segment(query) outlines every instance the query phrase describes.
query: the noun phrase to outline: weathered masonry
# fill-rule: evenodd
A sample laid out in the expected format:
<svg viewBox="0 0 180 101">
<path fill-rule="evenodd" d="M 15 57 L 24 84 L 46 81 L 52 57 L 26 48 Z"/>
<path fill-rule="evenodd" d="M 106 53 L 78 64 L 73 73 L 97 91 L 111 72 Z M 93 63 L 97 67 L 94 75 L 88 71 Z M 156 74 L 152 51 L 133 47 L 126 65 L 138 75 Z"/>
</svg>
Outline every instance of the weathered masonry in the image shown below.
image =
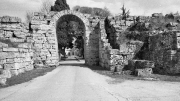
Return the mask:
<svg viewBox="0 0 180 101">
<path fill-rule="evenodd" d="M 99 57 L 98 58 L 99 50 L 99 30 L 96 26 L 98 20 L 97 19 L 89 19 L 93 21 L 91 24 L 88 17 L 88 15 L 81 14 L 81 13 L 69 10 L 65 10 L 57 13 L 52 14 L 53 16 L 50 15 L 49 19 L 38 19 L 42 17 L 45 16 L 40 14 L 36 13 L 33 20 L 31 26 L 33 30 L 33 32 L 32 37 L 33 35 L 35 49 L 37 49 L 37 53 L 40 53 L 38 54 L 37 55 L 37 60 L 44 61 L 48 64 L 54 65 L 58 63 L 59 61 L 58 47 L 56 30 L 58 22 L 63 17 L 68 15 L 69 16 L 73 15 L 74 16 L 79 17 L 77 18 L 81 19 L 84 24 L 85 28 L 85 32 L 83 37 L 84 39 L 84 52 L 85 60 L 86 64 L 91 65 L 98 65 Z M 49 45 L 51 47 L 48 47 Z M 45 47 L 46 45 L 47 47 Z"/>
<path fill-rule="evenodd" d="M 65 10 L 60 12 L 52 12 L 47 15 L 41 13 L 35 12 L 30 25 L 29 28 L 23 24 L 19 18 L 6 16 L 0 18 L 0 83 L 5 83 L 7 78 L 9 78 L 14 75 L 17 75 L 26 71 L 32 70 L 36 65 L 41 66 L 45 65 L 50 66 L 58 65 L 60 60 L 59 52 L 58 47 L 57 29 L 57 25 L 67 16 L 72 18 L 71 21 L 75 17 L 79 19 L 84 26 L 84 32 L 83 36 L 84 42 L 84 51 L 85 61 L 86 65 L 99 65 L 103 68 L 114 71 L 119 72 L 124 72 L 128 71 L 136 73 L 141 76 L 147 76 L 151 74 L 153 70 L 158 71 L 162 73 L 168 73 L 172 74 L 176 73 L 180 73 L 180 56 L 179 47 L 180 49 L 179 41 L 180 31 L 176 30 L 160 31 L 155 30 L 153 31 L 130 31 L 126 29 L 133 27 L 130 25 L 134 25 L 139 22 L 141 23 L 142 19 L 137 20 L 135 17 L 130 17 L 126 20 L 122 20 L 121 17 L 111 17 L 103 18 L 96 16 L 92 16 L 87 14 L 83 14 L 75 11 L 69 10 Z M 172 29 L 175 29 L 176 26 L 172 25 L 174 26 L 168 26 Z M 157 19 L 153 17 L 152 19 L 157 21 Z"/>
<path fill-rule="evenodd" d="M 148 21 L 148 19 L 155 20 L 157 19 L 154 17 L 142 18 L 130 17 L 126 20 L 122 20 L 121 17 L 113 17 L 101 18 L 97 16 L 93 16 L 69 10 L 65 10 L 60 12 L 53 12 L 48 16 L 47 16 L 41 21 L 37 18 L 43 18 L 45 15 L 38 14 L 33 17 L 39 20 L 34 19 L 34 24 L 31 26 L 40 27 L 40 31 L 33 31 L 34 38 L 39 38 L 35 35 L 41 37 L 40 40 L 43 39 L 42 36 L 47 39 L 53 39 L 55 43 L 49 44 L 51 43 L 39 43 L 34 40 L 34 46 L 37 42 L 37 47 L 45 47 L 42 45 L 49 45 L 54 47 L 41 50 L 51 53 L 43 56 L 46 56 L 43 61 L 50 64 L 54 65 L 59 61 L 57 41 L 56 28 L 58 22 L 62 17 L 69 16 L 75 16 L 79 18 L 83 22 L 85 27 L 84 40 L 84 52 L 85 60 L 87 65 L 99 65 L 107 69 L 112 70 L 122 71 L 126 67 L 130 70 L 134 72 L 142 73 L 151 74 L 152 72 L 152 68 L 156 67 L 161 68 L 162 71 L 165 70 L 169 73 L 176 73 L 180 72 L 177 61 L 179 60 L 178 51 L 178 31 L 171 31 L 173 30 L 165 31 L 143 31 L 139 32 L 135 31 L 128 31 L 127 29 L 132 27 L 131 25 L 138 23 L 141 23 L 144 19 Z M 168 45 L 172 44 L 172 46 L 165 47 L 161 47 L 158 51 L 152 47 L 152 44 L 158 45 L 162 41 Z M 160 56 L 156 58 L 155 52 L 161 51 L 165 52 Z M 159 66 L 157 59 L 161 60 L 161 67 L 157 67 Z M 159 37 L 160 41 L 155 41 L 154 37 Z M 43 54 L 38 55 L 38 59 L 42 59 Z M 171 41 L 167 41 L 167 36 L 173 36 L 168 39 Z M 163 57 L 167 52 L 169 55 Z M 149 47 L 145 51 L 144 47 Z M 139 54 L 144 55 L 139 57 Z M 42 29 L 46 27 L 48 29 Z M 144 66 L 138 66 L 142 64 Z M 42 23 L 45 21 L 44 25 Z M 53 36 L 48 36 L 50 34 Z M 174 62 L 174 58 L 175 60 L 177 62 Z"/>
</svg>

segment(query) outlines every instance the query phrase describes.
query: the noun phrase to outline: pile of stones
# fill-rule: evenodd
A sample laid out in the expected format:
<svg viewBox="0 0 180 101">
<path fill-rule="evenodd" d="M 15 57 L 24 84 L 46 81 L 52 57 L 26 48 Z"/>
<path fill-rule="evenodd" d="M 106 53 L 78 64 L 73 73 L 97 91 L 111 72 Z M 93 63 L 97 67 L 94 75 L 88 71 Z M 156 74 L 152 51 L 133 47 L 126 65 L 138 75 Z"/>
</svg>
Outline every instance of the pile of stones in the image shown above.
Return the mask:
<svg viewBox="0 0 180 101">
<path fill-rule="evenodd" d="M 133 73 L 134 74 L 138 76 L 147 77 L 152 76 L 150 75 L 154 72 L 153 71 L 152 69 L 156 66 L 154 66 L 154 62 L 146 60 L 129 60 L 128 63 L 128 69 L 132 71 Z"/>
</svg>

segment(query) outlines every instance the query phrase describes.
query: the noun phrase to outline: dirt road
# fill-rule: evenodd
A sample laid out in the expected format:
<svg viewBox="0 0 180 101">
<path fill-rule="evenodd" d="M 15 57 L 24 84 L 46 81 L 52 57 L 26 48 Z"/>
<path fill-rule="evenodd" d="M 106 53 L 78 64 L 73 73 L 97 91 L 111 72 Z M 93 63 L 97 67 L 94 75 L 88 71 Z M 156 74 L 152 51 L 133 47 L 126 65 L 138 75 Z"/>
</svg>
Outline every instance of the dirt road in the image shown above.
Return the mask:
<svg viewBox="0 0 180 101">
<path fill-rule="evenodd" d="M 0 89 L 0 101 L 180 101 L 180 83 L 174 83 L 155 81 L 150 82 L 148 81 L 136 81 L 138 80 L 130 81 L 128 80 L 121 83 L 115 84 L 109 84 L 108 82 L 114 80 L 110 78 L 99 74 L 98 74 L 94 72 L 88 68 L 79 64 L 83 64 L 83 61 L 67 61 L 61 63 L 63 64 L 53 71 L 44 76 L 40 77 L 37 78 L 29 82 L 10 87 L 2 89 Z"/>
</svg>

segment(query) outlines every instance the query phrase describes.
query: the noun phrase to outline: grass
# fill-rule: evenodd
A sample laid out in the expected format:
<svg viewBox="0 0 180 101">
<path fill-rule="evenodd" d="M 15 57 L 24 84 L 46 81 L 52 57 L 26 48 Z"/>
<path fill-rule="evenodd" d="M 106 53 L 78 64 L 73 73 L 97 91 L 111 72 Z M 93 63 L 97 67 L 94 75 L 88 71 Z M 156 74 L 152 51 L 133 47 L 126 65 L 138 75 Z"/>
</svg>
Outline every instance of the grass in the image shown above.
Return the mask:
<svg viewBox="0 0 180 101">
<path fill-rule="evenodd" d="M 152 81 L 160 81 L 175 82 L 180 82 L 180 74 L 174 75 L 167 75 L 153 74 L 149 77 L 139 77 L 134 75 L 118 74 L 113 73 L 112 71 L 106 70 L 100 67 L 96 66 L 91 66 L 90 68 L 94 71 L 102 75 L 104 75 L 110 77 L 114 79 L 114 80 L 110 82 L 112 83 L 120 83 L 126 80 L 137 80 Z"/>
<path fill-rule="evenodd" d="M 4 86 L 0 85 L 0 88 L 3 88 L 11 86 L 18 84 L 19 84 L 30 81 L 31 80 L 37 77 L 42 76 L 48 73 L 49 72 L 50 72 L 56 68 L 55 65 L 54 67 L 42 68 L 37 68 L 30 71 L 28 71 L 24 73 L 20 74 L 16 76 L 14 76 L 11 78 L 7 79 L 6 85 Z"/>
</svg>

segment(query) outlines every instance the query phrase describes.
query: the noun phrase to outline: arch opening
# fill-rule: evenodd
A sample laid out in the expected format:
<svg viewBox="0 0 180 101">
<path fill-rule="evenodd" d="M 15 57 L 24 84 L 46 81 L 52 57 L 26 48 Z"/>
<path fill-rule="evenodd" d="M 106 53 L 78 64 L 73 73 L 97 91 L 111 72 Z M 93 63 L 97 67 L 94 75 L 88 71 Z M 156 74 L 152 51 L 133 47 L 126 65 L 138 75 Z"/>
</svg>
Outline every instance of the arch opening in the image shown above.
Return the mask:
<svg viewBox="0 0 180 101">
<path fill-rule="evenodd" d="M 84 50 L 83 50 L 85 62 L 86 65 L 98 65 L 99 63 L 99 35 L 100 31 L 99 28 L 99 24 L 97 24 L 99 20 L 97 19 L 93 19 L 89 18 L 89 16 L 75 11 L 67 10 L 63 10 L 65 11 L 58 12 L 53 16 L 52 21 L 52 25 L 54 29 L 54 33 L 56 38 L 56 43 L 55 43 L 57 47 L 56 49 L 56 53 L 59 55 L 58 48 L 58 33 L 56 31 L 59 27 L 58 28 L 59 24 L 66 23 L 66 22 L 71 20 L 72 21 L 77 20 L 77 22 L 83 25 L 82 30 L 82 35 L 80 35 L 81 37 L 76 38 L 82 41 L 83 39 L 83 45 L 80 46 L 83 46 Z M 90 23 L 90 21 L 93 21 L 93 23 Z M 76 52 L 72 52 L 73 55 Z M 96 25 L 97 25 L 97 27 L 93 26 Z M 61 27 L 60 30 L 62 30 Z M 60 46 L 59 48 L 61 48 Z M 64 49 L 63 47 L 62 49 Z M 60 58 L 59 60 L 61 60 Z"/>
<path fill-rule="evenodd" d="M 84 46 L 85 40 L 86 28 L 85 23 L 82 21 L 83 20 L 75 15 L 71 14 L 67 14 L 60 17 L 59 18 L 56 22 L 56 30 L 58 45 L 59 55 L 60 55 L 64 58 L 66 58 L 70 56 L 77 56 L 81 58 L 84 58 Z"/>
</svg>

